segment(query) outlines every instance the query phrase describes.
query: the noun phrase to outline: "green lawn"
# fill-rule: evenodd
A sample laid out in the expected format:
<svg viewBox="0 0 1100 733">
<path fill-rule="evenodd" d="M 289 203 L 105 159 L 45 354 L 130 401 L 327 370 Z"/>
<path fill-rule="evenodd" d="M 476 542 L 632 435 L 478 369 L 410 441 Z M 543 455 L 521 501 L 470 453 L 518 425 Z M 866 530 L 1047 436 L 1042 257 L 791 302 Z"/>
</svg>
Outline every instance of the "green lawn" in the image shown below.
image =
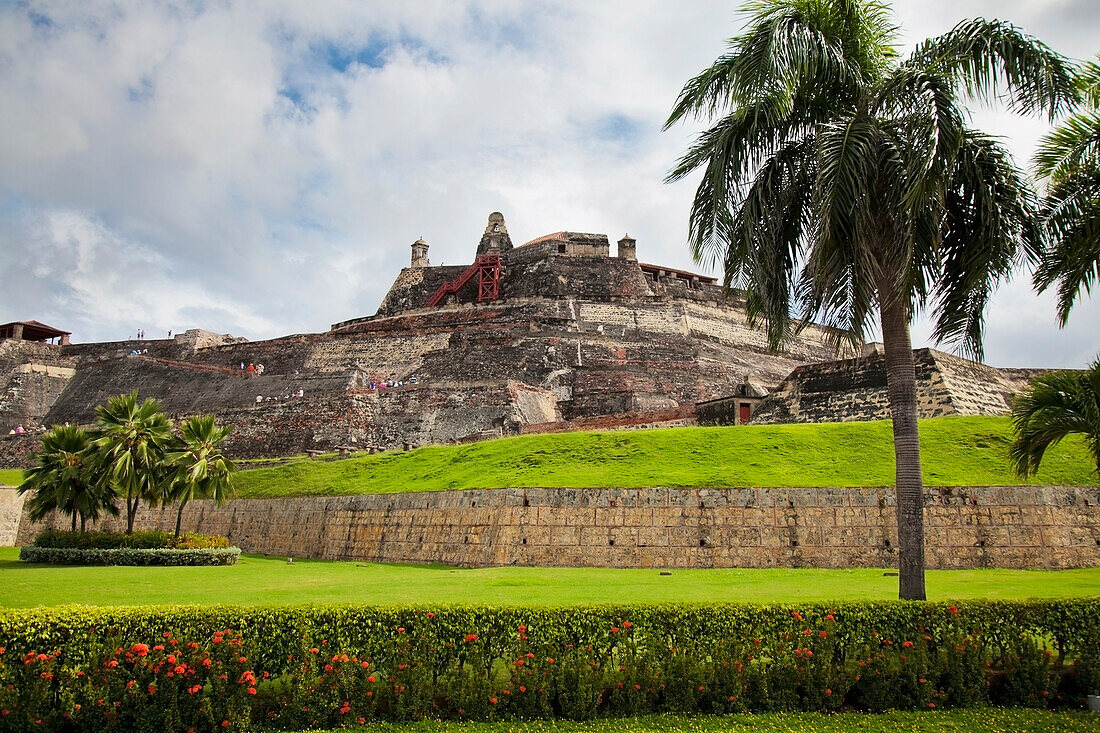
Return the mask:
<svg viewBox="0 0 1100 733">
<path fill-rule="evenodd" d="M 895 481 L 891 430 L 889 422 L 840 423 L 576 433 L 524 436 L 460 446 L 433 446 L 406 453 L 389 453 L 331 462 L 298 459 L 284 465 L 241 472 L 235 479 L 239 497 L 271 497 L 445 490 L 459 488 L 540 487 L 889 486 Z M 1013 472 L 1006 456 L 1014 435 L 1008 417 L 953 417 L 921 421 L 924 478 L 927 486 L 1024 484 Z M 1070 439 L 1048 452 L 1035 484 L 1095 484 L 1098 477 L 1083 440 Z"/>
<path fill-rule="evenodd" d="M 682 731 L 694 733 L 849 733 L 856 730 L 866 733 L 961 733 L 976 731 L 987 733 L 1094 733 L 1100 728 L 1100 716 L 1085 712 L 1056 712 L 1022 709 L 973 709 L 965 710 L 926 712 L 897 712 L 879 715 L 847 714 L 773 714 L 687 717 L 667 715 L 628 719 L 611 719 L 588 722 L 544 721 L 489 723 L 466 723 L 427 721 L 403 724 L 378 723 L 360 727 L 342 728 L 343 731 L 383 733 L 669 733 Z"/>
<path fill-rule="evenodd" d="M 521 567 L 466 569 L 443 567 L 298 560 L 288 565 L 285 558 L 246 555 L 233 567 L 80 567 L 29 565 L 18 561 L 15 548 L 0 548 L 0 607 L 56 606 L 65 604 L 118 605 L 193 603 L 197 604 L 406 603 L 456 604 L 566 605 L 600 603 L 719 602 L 797 602 L 897 598 L 897 577 L 883 575 L 884 569 L 735 569 L 675 570 L 663 577 L 658 569 L 532 568 Z M 1056 572 L 1003 570 L 927 571 L 928 598 L 935 600 L 1100 596 L 1100 567 Z"/>
<path fill-rule="evenodd" d="M 11 486 L 17 486 L 23 482 L 23 471 L 19 469 L 0 469 L 0 486 L 6 485 Z"/>
</svg>

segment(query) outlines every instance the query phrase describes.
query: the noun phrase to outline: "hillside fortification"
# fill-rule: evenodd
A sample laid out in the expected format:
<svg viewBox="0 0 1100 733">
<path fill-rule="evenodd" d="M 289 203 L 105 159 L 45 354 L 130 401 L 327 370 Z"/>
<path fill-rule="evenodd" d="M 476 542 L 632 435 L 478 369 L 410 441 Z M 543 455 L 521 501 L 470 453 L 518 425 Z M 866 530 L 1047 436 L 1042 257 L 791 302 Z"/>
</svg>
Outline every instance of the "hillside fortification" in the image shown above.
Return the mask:
<svg viewBox="0 0 1100 733">
<path fill-rule="evenodd" d="M 208 412 L 236 426 L 228 450 L 240 457 L 281 455 L 346 446 L 394 449 L 409 444 L 443 443 L 535 431 L 654 424 L 679 425 L 694 420 L 696 403 L 745 392 L 746 384 L 769 388 L 779 384 L 796 366 L 836 358 L 823 327 L 809 326 L 779 355 L 769 354 L 764 334 L 749 327 L 743 302 L 707 276 L 638 261 L 639 243 L 626 235 L 612 252 L 607 235 L 561 231 L 514 246 L 502 214 L 492 213 L 469 266 L 432 266 L 426 241 L 413 242 L 409 266 L 400 272 L 375 314 L 334 324 L 329 331 L 253 342 L 196 330 L 171 339 L 62 345 L 0 340 L 0 427 L 92 422 L 95 407 L 111 396 L 133 390 L 162 402 L 173 417 Z M 23 452 L 11 443 L 2 453 L 9 458 Z"/>
</svg>

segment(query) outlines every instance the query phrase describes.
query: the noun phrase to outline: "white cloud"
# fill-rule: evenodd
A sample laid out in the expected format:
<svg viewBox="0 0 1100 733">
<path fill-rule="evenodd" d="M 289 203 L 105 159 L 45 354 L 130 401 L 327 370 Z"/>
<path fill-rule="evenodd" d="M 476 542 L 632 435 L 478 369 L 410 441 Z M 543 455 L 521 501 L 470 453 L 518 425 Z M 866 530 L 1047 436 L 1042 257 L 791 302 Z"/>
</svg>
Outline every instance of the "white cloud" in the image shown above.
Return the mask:
<svg viewBox="0 0 1100 733">
<path fill-rule="evenodd" d="M 26 3 L 0 9 L 0 249 L 6 264 L 0 275 L 0 318 L 38 318 L 73 331 L 77 341 L 123 337 L 146 321 L 148 331 L 200 327 L 258 338 L 326 329 L 330 323 L 372 313 L 419 235 L 430 241 L 432 262 L 469 262 L 489 211 L 503 210 L 516 242 L 564 228 L 636 236 L 642 260 L 692 268 L 684 242 L 692 184 L 664 185 L 662 179 L 694 134 L 690 125 L 659 131 L 683 82 L 721 54 L 739 19 L 732 6 L 709 2 L 526 2 L 491 1 L 388 3 L 227 0 L 214 3 Z M 1067 332 L 1056 331 L 1050 302 L 1034 299 L 1021 279 L 990 307 L 988 353 L 993 363 L 1018 364 L 1041 341 L 1043 359 L 1072 366 L 1096 348 L 1097 306 L 1082 302 Z M 1089 1 L 914 1 L 895 4 L 909 44 L 966 16 L 999 14 L 1025 25 L 1071 55 L 1089 56 L 1097 11 Z M 1025 158 L 1043 126 L 983 114 Z M 13 262 L 34 270 L 28 279 L 11 271 Z M 1028 322 L 1043 338 L 1020 331 Z"/>
</svg>

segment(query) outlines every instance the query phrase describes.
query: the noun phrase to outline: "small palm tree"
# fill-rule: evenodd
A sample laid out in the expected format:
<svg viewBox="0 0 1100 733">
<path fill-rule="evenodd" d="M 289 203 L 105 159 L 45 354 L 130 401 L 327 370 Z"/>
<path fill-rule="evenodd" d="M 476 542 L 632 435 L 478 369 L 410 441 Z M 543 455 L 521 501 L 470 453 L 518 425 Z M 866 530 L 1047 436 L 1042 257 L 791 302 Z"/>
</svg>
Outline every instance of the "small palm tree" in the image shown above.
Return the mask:
<svg viewBox="0 0 1100 733">
<path fill-rule="evenodd" d="M 1054 113 L 1069 106 L 1075 97 L 1071 69 L 1061 56 L 1007 23 L 979 19 L 961 22 L 945 35 L 925 41 L 905 60 L 895 49 L 896 29 L 885 4 L 872 0 L 763 0 L 745 5 L 750 17 L 744 34 L 731 40 L 728 52 L 684 86 L 665 127 L 692 116 L 712 121 L 668 176 L 672 182 L 702 170 L 689 221 L 689 240 L 696 260 L 723 265 L 726 286 L 744 289 L 750 322 L 765 324 L 771 346 L 776 349 L 802 324 L 819 318 L 853 341 L 861 340 L 877 320 L 882 330 L 895 449 L 900 598 L 924 599 L 923 493 L 910 322 L 925 307 L 936 315 L 935 340 L 953 342 L 965 353 L 981 358 L 984 307 L 995 284 L 1010 274 L 1022 255 L 1036 260 L 1042 243 L 1037 197 L 1002 145 L 969 125 L 965 97 L 1005 99 L 1015 111 Z"/>
<path fill-rule="evenodd" d="M 162 499 L 165 482 L 164 452 L 172 436 L 172 425 L 159 403 L 150 398 L 138 404 L 138 395 L 136 391 L 126 395 L 120 395 L 108 399 L 107 404 L 96 407 L 99 436 L 93 442 L 97 460 L 103 471 L 102 480 L 106 481 L 126 500 L 127 534 L 132 534 L 137 510 L 143 500 L 153 507 Z"/>
<path fill-rule="evenodd" d="M 1011 414 L 1017 438 L 1009 451 L 1018 475 L 1025 477 L 1036 473 L 1046 450 L 1068 435 L 1076 433 L 1084 435 L 1100 477 L 1100 357 L 1084 372 L 1052 372 L 1036 378 L 1027 389 L 1016 397 Z"/>
<path fill-rule="evenodd" d="M 1057 282 L 1058 314 L 1061 325 L 1065 325 L 1074 302 L 1082 288 L 1087 292 L 1100 280 L 1100 64 L 1094 61 L 1084 65 L 1078 75 L 1078 84 L 1087 106 L 1066 120 L 1042 139 L 1034 160 L 1036 172 L 1048 183 L 1043 206 L 1043 216 L 1052 242 L 1036 272 L 1035 283 L 1040 292 Z"/>
<path fill-rule="evenodd" d="M 38 522 L 56 510 L 72 517 L 72 531 L 76 531 L 78 519 L 80 531 L 85 531 L 87 520 L 97 521 L 104 512 L 117 517 L 116 496 L 108 484 L 99 480 L 91 449 L 91 435 L 79 426 L 56 426 L 41 437 L 41 449 L 37 457 L 38 465 L 29 470 L 18 493 L 35 492 L 28 502 L 29 518 Z"/>
<path fill-rule="evenodd" d="M 231 475 L 236 469 L 235 465 L 220 452 L 220 444 L 232 432 L 232 426 L 217 427 L 214 416 L 195 416 L 182 421 L 179 426 L 179 436 L 170 447 L 164 462 L 169 469 L 167 497 L 179 503 L 175 534 L 178 538 L 180 534 L 183 509 L 188 502 L 196 498 L 212 498 L 219 504 L 232 495 Z"/>
</svg>

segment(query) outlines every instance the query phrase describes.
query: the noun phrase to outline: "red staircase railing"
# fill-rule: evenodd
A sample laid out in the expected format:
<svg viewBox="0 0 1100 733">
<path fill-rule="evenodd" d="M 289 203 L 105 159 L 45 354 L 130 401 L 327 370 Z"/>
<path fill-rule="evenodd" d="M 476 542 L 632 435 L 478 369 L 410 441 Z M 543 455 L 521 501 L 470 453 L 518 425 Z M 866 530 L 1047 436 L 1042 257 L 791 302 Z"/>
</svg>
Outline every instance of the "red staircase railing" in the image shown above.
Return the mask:
<svg viewBox="0 0 1100 733">
<path fill-rule="evenodd" d="M 427 302 L 426 307 L 434 307 L 438 305 L 449 295 L 455 294 L 459 291 L 477 274 L 478 280 L 478 302 L 496 300 L 499 296 L 499 288 L 502 269 L 502 261 L 500 255 L 496 253 L 491 253 L 478 256 L 475 260 L 458 278 L 443 283 L 435 292 Z"/>
</svg>

